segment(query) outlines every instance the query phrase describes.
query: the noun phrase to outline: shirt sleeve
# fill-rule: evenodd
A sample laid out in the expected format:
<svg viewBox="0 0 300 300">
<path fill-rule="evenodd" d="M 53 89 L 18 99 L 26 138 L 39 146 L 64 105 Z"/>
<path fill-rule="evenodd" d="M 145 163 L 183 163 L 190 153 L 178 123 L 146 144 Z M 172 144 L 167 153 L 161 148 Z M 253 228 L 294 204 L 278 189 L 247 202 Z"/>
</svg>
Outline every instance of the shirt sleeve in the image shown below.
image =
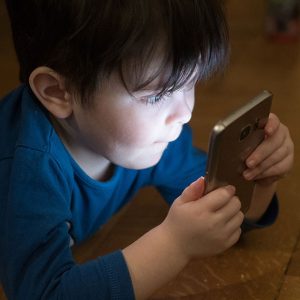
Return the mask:
<svg viewBox="0 0 300 300">
<path fill-rule="evenodd" d="M 1 238 L 0 253 L 0 273 L 3 286 L 8 299 L 20 299 L 24 300 L 49 299 L 134 299 L 133 289 L 127 266 L 121 251 L 115 252 L 83 264 L 78 264 L 74 261 L 70 247 L 70 240 L 68 222 L 72 221 L 72 215 L 70 211 L 70 202 L 71 192 L 70 183 L 66 178 L 64 172 L 54 160 L 45 153 L 28 149 L 17 150 L 10 174 L 10 185 L 6 187 L 7 201 L 3 220 L 0 221 L 4 233 Z"/>
</svg>

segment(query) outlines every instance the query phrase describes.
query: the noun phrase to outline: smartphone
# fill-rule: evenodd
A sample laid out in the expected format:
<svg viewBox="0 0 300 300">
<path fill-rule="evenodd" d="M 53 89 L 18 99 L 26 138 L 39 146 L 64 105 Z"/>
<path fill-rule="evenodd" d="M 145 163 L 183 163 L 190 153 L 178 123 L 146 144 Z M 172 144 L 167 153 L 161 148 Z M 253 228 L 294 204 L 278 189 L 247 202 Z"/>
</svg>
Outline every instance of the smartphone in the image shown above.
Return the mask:
<svg viewBox="0 0 300 300">
<path fill-rule="evenodd" d="M 244 213 L 249 209 L 255 185 L 255 181 L 249 181 L 245 180 L 242 174 L 246 167 L 245 162 L 247 158 L 263 140 L 265 135 L 264 128 L 267 122 L 271 108 L 273 95 L 268 91 L 263 91 L 257 96 L 223 119 L 216 123 L 211 132 L 209 141 L 208 158 L 206 167 L 205 186 L 205 193 L 208 193 L 219 187 L 230 185 L 236 186 L 236 194 L 240 199 L 242 206 L 241 210 Z"/>
</svg>

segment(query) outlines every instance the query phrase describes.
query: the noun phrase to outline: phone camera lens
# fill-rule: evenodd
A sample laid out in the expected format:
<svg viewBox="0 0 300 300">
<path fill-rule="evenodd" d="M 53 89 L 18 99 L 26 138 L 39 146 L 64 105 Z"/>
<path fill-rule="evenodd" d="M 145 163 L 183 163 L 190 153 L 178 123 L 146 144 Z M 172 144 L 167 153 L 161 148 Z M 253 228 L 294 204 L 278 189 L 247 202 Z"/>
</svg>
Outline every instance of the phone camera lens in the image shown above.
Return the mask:
<svg viewBox="0 0 300 300">
<path fill-rule="evenodd" d="M 252 128 L 253 127 L 249 124 L 241 130 L 240 137 L 240 141 L 244 140 L 250 133 Z"/>
</svg>

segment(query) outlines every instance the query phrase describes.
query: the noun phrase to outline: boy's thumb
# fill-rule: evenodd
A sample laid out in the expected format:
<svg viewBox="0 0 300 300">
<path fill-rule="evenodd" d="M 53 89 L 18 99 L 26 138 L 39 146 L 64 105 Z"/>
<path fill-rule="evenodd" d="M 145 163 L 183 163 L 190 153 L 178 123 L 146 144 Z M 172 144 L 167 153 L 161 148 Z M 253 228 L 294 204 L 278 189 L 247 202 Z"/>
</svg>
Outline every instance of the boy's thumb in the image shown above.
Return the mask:
<svg viewBox="0 0 300 300">
<path fill-rule="evenodd" d="M 181 196 L 183 202 L 188 202 L 197 200 L 203 196 L 204 195 L 205 187 L 205 182 L 204 177 L 201 177 L 195 181 L 188 186 L 183 192 Z"/>
</svg>

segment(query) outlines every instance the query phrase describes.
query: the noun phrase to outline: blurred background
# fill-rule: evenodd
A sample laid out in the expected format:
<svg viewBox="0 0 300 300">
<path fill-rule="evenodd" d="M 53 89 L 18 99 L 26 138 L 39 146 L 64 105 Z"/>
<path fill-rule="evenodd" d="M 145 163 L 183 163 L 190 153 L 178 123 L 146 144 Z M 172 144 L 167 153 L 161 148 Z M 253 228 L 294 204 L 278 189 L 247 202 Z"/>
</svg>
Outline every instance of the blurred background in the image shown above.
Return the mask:
<svg viewBox="0 0 300 300">
<path fill-rule="evenodd" d="M 201 259 L 191 262 L 176 279 L 153 295 L 152 299 L 225 299 L 300 300 L 300 245 L 299 241 L 300 225 L 300 200 L 298 188 L 300 183 L 300 171 L 298 158 L 300 139 L 300 67 L 299 1 L 289 0 L 226 0 L 226 7 L 230 31 L 232 53 L 230 63 L 224 74 L 198 86 L 196 106 L 191 125 L 194 130 L 194 144 L 207 150 L 209 133 L 215 122 L 266 88 L 274 94 L 273 111 L 289 128 L 295 143 L 295 166 L 290 176 L 280 182 L 278 192 L 280 199 L 280 217 L 274 226 L 246 234 L 237 245 L 223 254 L 213 258 Z M 167 213 L 167 207 L 154 189 L 146 189 L 138 194 L 132 203 L 124 209 L 92 238 L 81 246 L 74 249 L 75 258 L 81 262 L 125 246 L 149 229 L 159 223 Z M 18 68 L 11 39 L 9 25 L 3 0 L 0 0 L 0 98 L 18 85 Z M 0 300 L 5 298 L 0 291 Z"/>
</svg>

